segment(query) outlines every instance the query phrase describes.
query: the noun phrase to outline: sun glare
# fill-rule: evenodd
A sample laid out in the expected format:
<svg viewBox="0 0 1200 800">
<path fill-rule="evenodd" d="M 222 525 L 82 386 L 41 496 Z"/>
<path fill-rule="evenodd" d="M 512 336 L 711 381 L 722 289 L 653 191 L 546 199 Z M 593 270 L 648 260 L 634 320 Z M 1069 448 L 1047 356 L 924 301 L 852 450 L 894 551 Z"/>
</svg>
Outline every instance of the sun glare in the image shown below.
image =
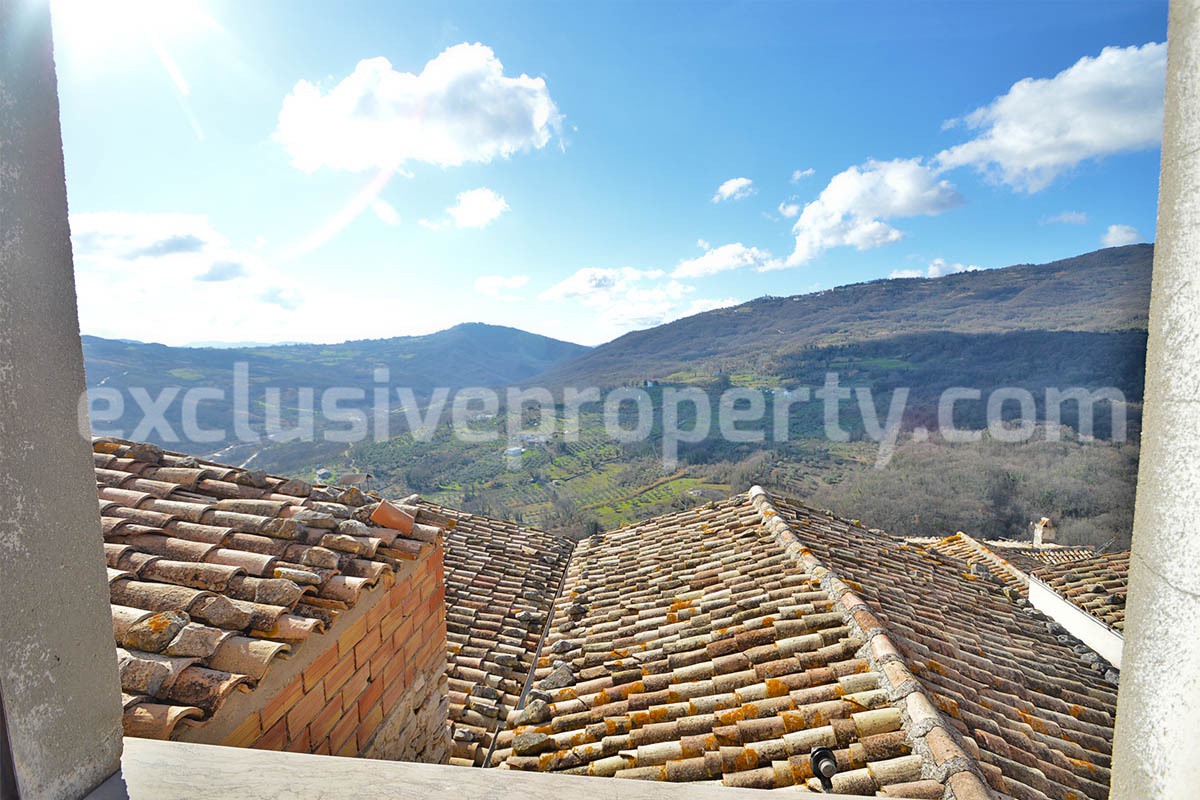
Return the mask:
<svg viewBox="0 0 1200 800">
<path fill-rule="evenodd" d="M 172 46 L 209 34 L 223 32 L 222 28 L 200 3 L 190 0 L 53 0 L 52 7 L 55 26 L 56 50 L 60 58 L 75 60 L 90 70 L 132 66 L 149 52 L 157 60 L 176 89 L 181 108 L 198 139 L 204 139 L 204 134 L 188 100 L 192 88 L 171 51 Z"/>
<path fill-rule="evenodd" d="M 205 32 L 219 32 L 222 28 L 200 3 L 189 0 L 53 0 L 52 6 L 58 47 L 69 51 L 73 55 L 104 55 L 107 59 L 120 56 L 117 48 L 147 44 L 152 37 L 162 41 L 175 41 L 194 37 Z"/>
</svg>

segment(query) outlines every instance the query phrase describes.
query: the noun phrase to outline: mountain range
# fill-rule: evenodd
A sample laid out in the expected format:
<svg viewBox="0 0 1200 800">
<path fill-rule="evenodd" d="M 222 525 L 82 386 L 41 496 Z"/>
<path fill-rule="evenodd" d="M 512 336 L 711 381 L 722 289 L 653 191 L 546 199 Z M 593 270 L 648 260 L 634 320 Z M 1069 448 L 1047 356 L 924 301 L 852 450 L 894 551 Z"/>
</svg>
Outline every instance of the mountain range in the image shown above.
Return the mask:
<svg viewBox="0 0 1200 800">
<path fill-rule="evenodd" d="M 936 278 L 898 278 L 844 286 L 816 293 L 786 297 L 764 297 L 740 305 L 702 313 L 645 330 L 631 332 L 553 367 L 538 379 L 548 385 L 614 385 L 643 380 L 678 380 L 717 372 L 771 374 L 783 359 L 805 350 L 858 344 L 915 334 L 944 333 L 975 335 L 1023 331 L 1080 332 L 1144 331 L 1147 325 L 1153 245 L 1140 244 L 1106 249 L 1042 265 L 1024 265 L 959 273 Z"/>
<path fill-rule="evenodd" d="M 359 387 L 368 394 L 379 385 L 410 387 L 419 401 L 436 387 L 492 386 L 609 387 L 650 381 L 708 386 L 724 383 L 766 387 L 805 381 L 819 383 L 825 371 L 834 368 L 882 391 L 899 384 L 914 386 L 914 397 L 932 396 L 946 386 L 979 384 L 1047 386 L 1060 380 L 1083 386 L 1119 386 L 1133 401 L 1140 398 L 1153 246 L 1134 245 L 1103 250 L 1043 265 L 1023 265 L 937 277 L 881 280 L 791 297 L 766 297 L 627 334 L 599 347 L 589 348 L 512 328 L 473 323 L 426 335 L 339 343 L 213 348 L 184 347 L 83 336 L 88 388 L 145 389 L 151 398 L 172 387 L 214 387 L 225 391 L 225 399 L 202 402 L 197 416 L 204 427 L 232 429 L 234 365 L 247 364 L 251 398 L 261 398 L 264 387 L 278 387 L 284 409 L 296 409 L 300 388 Z M 127 402 L 122 417 L 107 427 L 132 431 L 142 413 L 137 404 Z M 250 423 L 260 426 L 267 412 L 260 399 L 249 407 Z M 181 404 L 175 401 L 164 416 L 173 426 L 180 421 Z M 198 453 L 220 449 L 223 442 L 192 445 Z M 379 368 L 387 369 L 386 381 L 376 380 Z"/>
</svg>

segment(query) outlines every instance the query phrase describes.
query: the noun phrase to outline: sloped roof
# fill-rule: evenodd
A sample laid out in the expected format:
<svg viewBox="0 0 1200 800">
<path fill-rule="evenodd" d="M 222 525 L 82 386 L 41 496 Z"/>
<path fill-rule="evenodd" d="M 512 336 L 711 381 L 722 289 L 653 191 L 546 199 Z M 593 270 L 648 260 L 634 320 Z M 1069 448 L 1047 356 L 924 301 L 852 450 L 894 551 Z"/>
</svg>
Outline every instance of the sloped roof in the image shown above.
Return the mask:
<svg viewBox="0 0 1200 800">
<path fill-rule="evenodd" d="M 277 659 L 304 645 L 306 638 L 329 627 L 341 611 L 354 606 L 365 587 L 391 582 L 398 564 L 420 557 L 436 545 L 414 540 L 369 521 L 380 499 L 357 490 L 320 486 L 209 462 L 142 443 L 100 438 L 94 442 L 94 459 L 127 735 L 169 739 L 180 725 L 204 724 L 233 691 L 252 691 Z M 436 540 L 440 529 L 424 522 L 445 523 L 434 515 L 416 519 L 415 535 Z"/>
<path fill-rule="evenodd" d="M 1063 597 L 1115 630 L 1122 631 L 1124 626 L 1129 564 L 1129 553 L 1127 551 L 1105 554 L 1096 554 L 1088 557 L 1067 562 L 1042 566 L 1033 570 L 1033 575 L 1047 584 Z"/>
<path fill-rule="evenodd" d="M 726 785 L 765 788 L 807 784 L 812 777 L 807 755 L 816 744 L 835 747 L 843 770 L 834 780 L 835 791 L 872 794 L 880 789 L 914 797 L 942 797 L 943 785 L 925 779 L 920 745 L 902 725 L 904 710 L 892 703 L 893 681 L 916 685 L 902 670 L 888 669 L 876 657 L 850 610 L 870 625 L 870 615 L 843 586 L 826 579 L 825 569 L 790 552 L 786 531 L 771 531 L 762 508 L 743 495 L 591 537 L 577 545 L 526 707 L 510 717 L 510 727 L 501 736 L 495 759 L 510 768 L 671 781 L 720 781 Z M 886 653 L 886 636 L 875 647 Z"/>
<path fill-rule="evenodd" d="M 1052 544 L 1035 546 L 1028 542 L 1001 540 L 984 540 L 984 545 L 1021 569 L 1028 572 L 1045 565 L 1062 564 L 1088 558 L 1095 554 L 1094 548 L 1085 546 L 1065 546 Z"/>
<path fill-rule="evenodd" d="M 1107 797 L 1116 696 L 1114 688 L 1066 642 L 1051 633 L 1054 624 L 1026 604 L 1013 602 L 998 585 L 973 573 L 968 563 L 930 548 L 852 526 L 793 502 L 780 500 L 775 504 L 803 542 L 861 595 L 895 641 L 899 653 L 972 754 L 992 789 L 1017 798 Z"/>
<path fill-rule="evenodd" d="M 1028 595 L 1028 574 L 1015 566 L 1006 559 L 974 538 L 959 531 L 954 535 L 929 542 L 932 548 L 947 555 L 957 558 L 971 565 L 973 574 L 980 577 L 988 577 L 1001 583 L 1010 590 L 1024 596 Z"/>
<path fill-rule="evenodd" d="M 1085 547 L 1036 547 L 1014 542 L 979 541 L 961 532 L 940 540 L 929 540 L 933 549 L 968 562 L 977 576 L 991 576 L 1019 595 L 1028 598 L 1029 576 L 1035 576 L 1067 600 L 1113 629 L 1123 632 L 1125 604 L 1127 592 L 1129 551 L 1102 554 Z"/>
<path fill-rule="evenodd" d="M 450 716 L 455 759 L 481 766 L 491 748 L 493 737 L 519 699 L 527 681 L 574 544 L 570 538 L 421 501 L 419 506 L 455 519 L 458 523 L 445 539 L 445 566 Z"/>
<path fill-rule="evenodd" d="M 1106 797 L 1116 693 L 1071 647 L 1053 634 L 1048 620 L 960 558 L 840 520 L 757 490 L 722 503 L 656 518 L 584 540 L 576 548 L 526 703 L 500 736 L 495 760 L 510 768 L 661 780 L 701 780 L 767 788 L 802 784 L 814 788 L 807 761 L 812 745 L 834 747 L 841 768 L 833 789 L 846 793 L 942 797 L 947 784 L 959 799 L 988 796 L 983 784 L 1014 798 Z"/>
</svg>

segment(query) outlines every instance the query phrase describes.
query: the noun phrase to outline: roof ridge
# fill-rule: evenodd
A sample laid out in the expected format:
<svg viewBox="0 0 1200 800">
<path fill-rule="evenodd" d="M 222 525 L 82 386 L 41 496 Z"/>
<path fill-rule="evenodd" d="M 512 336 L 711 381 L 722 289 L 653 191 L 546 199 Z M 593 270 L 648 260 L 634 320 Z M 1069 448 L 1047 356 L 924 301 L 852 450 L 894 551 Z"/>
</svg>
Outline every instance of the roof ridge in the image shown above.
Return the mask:
<svg viewBox="0 0 1200 800">
<path fill-rule="evenodd" d="M 951 788 L 951 796 L 965 800 L 991 796 L 978 761 L 965 750 L 956 731 L 927 694 L 922 683 L 912 674 L 887 630 L 867 604 L 829 567 L 822 563 L 800 539 L 775 506 L 768 492 L 759 485 L 753 485 L 746 495 L 762 520 L 762 524 L 780 546 L 786 555 L 817 578 L 822 588 L 839 605 L 847 626 L 861 634 L 864 643 L 863 654 L 874 670 L 883 676 L 889 698 L 901 711 L 905 729 L 913 743 L 914 751 L 920 755 L 930 777 Z"/>
<path fill-rule="evenodd" d="M 964 532 L 960 531 L 941 540 L 943 542 L 949 542 L 956 539 L 997 569 L 1009 575 L 1024 585 L 1028 587 L 1030 575 L 1020 569 L 975 538 Z"/>
</svg>

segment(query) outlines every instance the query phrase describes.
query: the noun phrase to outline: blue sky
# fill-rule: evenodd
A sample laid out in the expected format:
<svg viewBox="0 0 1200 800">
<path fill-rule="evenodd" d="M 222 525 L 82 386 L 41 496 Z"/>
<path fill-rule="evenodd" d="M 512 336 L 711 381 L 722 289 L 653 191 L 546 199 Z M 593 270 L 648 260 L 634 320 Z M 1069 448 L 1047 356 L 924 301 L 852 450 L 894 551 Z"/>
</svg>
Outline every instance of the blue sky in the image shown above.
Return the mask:
<svg viewBox="0 0 1200 800">
<path fill-rule="evenodd" d="M 1113 244 L 1154 239 L 1166 3 L 513 3 L 114 2 L 99 14 L 91 0 L 64 0 L 55 5 L 56 48 L 82 332 L 176 344 L 217 341 L 330 341 L 428 333 L 466 320 L 504 324 L 588 344 L 700 310 L 768 294 L 789 295 L 865 280 L 1054 260 Z"/>
</svg>

